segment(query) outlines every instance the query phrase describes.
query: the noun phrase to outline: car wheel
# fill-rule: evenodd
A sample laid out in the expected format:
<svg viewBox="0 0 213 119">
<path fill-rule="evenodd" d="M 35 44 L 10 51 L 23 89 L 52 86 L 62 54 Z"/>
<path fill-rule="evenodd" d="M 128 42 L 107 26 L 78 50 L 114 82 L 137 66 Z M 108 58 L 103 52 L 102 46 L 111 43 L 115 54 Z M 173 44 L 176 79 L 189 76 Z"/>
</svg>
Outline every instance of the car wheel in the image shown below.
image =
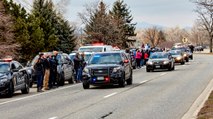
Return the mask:
<svg viewBox="0 0 213 119">
<path fill-rule="evenodd" d="M 189 58 L 186 58 L 186 62 L 189 62 Z"/>
<path fill-rule="evenodd" d="M 168 67 L 168 71 L 171 71 L 172 70 L 172 66 L 171 65 Z"/>
<path fill-rule="evenodd" d="M 8 88 L 8 91 L 6 95 L 8 97 L 12 97 L 14 92 L 13 83 L 11 81 Z"/>
<path fill-rule="evenodd" d="M 29 88 L 29 80 L 28 80 L 26 75 L 24 75 L 25 81 L 25 85 L 23 89 L 21 90 L 22 94 L 28 94 L 30 89 Z"/>
<path fill-rule="evenodd" d="M 173 70 L 175 70 L 175 64 L 172 69 Z"/>
<path fill-rule="evenodd" d="M 186 63 L 183 61 L 182 60 L 181 65 L 184 65 Z"/>
<path fill-rule="evenodd" d="M 136 69 L 136 66 L 133 66 L 133 69 Z"/>
<path fill-rule="evenodd" d="M 191 57 L 191 60 L 193 60 L 193 54 Z"/>
<path fill-rule="evenodd" d="M 63 73 L 58 75 L 60 75 L 59 81 L 59 85 L 62 86 L 64 85 L 64 74 Z"/>
<path fill-rule="evenodd" d="M 132 83 L 133 78 L 132 71 L 131 72 L 129 79 L 127 81 L 127 85 L 131 85 Z"/>
<path fill-rule="evenodd" d="M 90 85 L 89 82 L 85 81 L 83 81 L 82 85 L 83 83 L 83 86 L 84 89 L 89 89 Z"/>
<path fill-rule="evenodd" d="M 72 75 L 70 80 L 68 80 L 69 84 L 73 84 L 74 82 L 74 78 L 75 80 L 74 75 Z"/>
<path fill-rule="evenodd" d="M 119 81 L 119 86 L 121 87 L 125 87 L 125 72 L 122 77 Z"/>
<path fill-rule="evenodd" d="M 146 72 L 150 72 L 151 71 L 147 68 L 146 67 Z"/>
</svg>

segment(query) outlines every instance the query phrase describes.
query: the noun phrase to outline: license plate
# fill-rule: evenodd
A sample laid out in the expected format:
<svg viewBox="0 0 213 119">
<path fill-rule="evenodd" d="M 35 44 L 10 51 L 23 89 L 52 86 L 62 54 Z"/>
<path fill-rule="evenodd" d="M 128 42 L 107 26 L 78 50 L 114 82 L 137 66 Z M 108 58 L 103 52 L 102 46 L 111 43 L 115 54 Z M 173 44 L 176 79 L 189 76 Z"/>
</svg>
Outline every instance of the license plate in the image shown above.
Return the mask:
<svg viewBox="0 0 213 119">
<path fill-rule="evenodd" d="M 104 80 L 104 77 L 97 77 L 97 80 Z"/>
<path fill-rule="evenodd" d="M 157 65 L 157 66 L 154 67 L 159 68 L 161 67 Z"/>
</svg>

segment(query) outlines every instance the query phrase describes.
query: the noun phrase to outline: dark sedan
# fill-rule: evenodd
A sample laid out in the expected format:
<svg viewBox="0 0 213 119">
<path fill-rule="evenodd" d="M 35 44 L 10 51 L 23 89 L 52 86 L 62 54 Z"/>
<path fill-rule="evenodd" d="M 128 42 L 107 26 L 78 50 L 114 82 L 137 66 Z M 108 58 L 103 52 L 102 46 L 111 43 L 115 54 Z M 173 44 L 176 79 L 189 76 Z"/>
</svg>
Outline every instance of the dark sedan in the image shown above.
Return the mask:
<svg viewBox="0 0 213 119">
<path fill-rule="evenodd" d="M 119 84 L 120 87 L 124 87 L 126 81 L 128 85 L 130 85 L 132 84 L 132 70 L 131 63 L 128 58 L 126 54 L 122 52 L 106 52 L 104 53 L 95 53 L 89 60 L 87 65 L 83 71 L 83 87 L 84 89 L 88 89 L 90 85 L 100 86 L 101 85 L 108 85 Z"/>
<path fill-rule="evenodd" d="M 149 58 L 149 59 L 146 64 L 146 71 L 148 72 L 152 71 L 156 69 L 168 69 L 170 71 L 175 69 L 175 66 L 174 59 L 173 59 L 171 54 L 170 53 L 160 52 L 154 52 L 156 53 L 152 53 Z"/>
<path fill-rule="evenodd" d="M 5 93 L 8 97 L 12 97 L 14 92 L 20 90 L 21 90 L 22 93 L 25 94 L 29 93 L 29 84 L 30 82 L 28 76 L 27 71 L 19 62 L 11 60 L 0 60 L 0 95 L 5 95 Z"/>
</svg>

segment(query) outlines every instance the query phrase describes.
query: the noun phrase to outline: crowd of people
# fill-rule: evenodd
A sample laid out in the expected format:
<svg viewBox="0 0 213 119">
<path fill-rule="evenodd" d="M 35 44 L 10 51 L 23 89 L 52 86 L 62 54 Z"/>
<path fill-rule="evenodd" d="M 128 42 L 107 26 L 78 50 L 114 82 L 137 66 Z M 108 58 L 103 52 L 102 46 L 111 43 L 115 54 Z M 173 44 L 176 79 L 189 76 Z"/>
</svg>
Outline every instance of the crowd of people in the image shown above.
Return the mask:
<svg viewBox="0 0 213 119">
<path fill-rule="evenodd" d="M 43 92 L 44 90 L 48 90 L 52 88 L 57 88 L 59 85 L 59 78 L 57 70 L 58 60 L 57 55 L 58 57 L 58 52 L 56 51 L 51 52 L 53 53 L 40 53 L 38 58 L 35 62 L 34 68 L 37 84 L 37 92 Z M 76 53 L 76 54 L 73 60 L 74 64 L 75 76 L 75 80 L 78 84 L 79 81 L 80 83 L 82 79 L 82 75 L 83 69 L 85 66 L 84 53 Z"/>
<path fill-rule="evenodd" d="M 57 56 L 58 52 L 54 50 L 52 54 L 46 54 L 40 53 L 38 58 L 35 63 L 34 68 L 35 73 L 36 77 L 37 85 L 37 92 L 43 92 L 44 90 L 48 90 L 54 87 L 58 87 L 58 83 L 56 79 L 57 75 L 57 65 L 58 61 L 57 60 Z"/>
</svg>

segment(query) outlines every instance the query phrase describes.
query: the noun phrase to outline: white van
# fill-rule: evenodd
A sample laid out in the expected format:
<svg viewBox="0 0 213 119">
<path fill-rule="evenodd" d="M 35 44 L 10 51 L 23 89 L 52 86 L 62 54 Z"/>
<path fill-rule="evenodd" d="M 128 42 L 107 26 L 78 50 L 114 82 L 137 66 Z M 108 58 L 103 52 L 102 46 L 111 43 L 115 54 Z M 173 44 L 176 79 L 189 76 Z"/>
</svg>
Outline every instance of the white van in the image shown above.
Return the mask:
<svg viewBox="0 0 213 119">
<path fill-rule="evenodd" d="M 78 49 L 79 52 L 100 52 L 113 51 L 113 47 L 109 45 L 105 45 L 101 46 L 83 46 Z"/>
</svg>

